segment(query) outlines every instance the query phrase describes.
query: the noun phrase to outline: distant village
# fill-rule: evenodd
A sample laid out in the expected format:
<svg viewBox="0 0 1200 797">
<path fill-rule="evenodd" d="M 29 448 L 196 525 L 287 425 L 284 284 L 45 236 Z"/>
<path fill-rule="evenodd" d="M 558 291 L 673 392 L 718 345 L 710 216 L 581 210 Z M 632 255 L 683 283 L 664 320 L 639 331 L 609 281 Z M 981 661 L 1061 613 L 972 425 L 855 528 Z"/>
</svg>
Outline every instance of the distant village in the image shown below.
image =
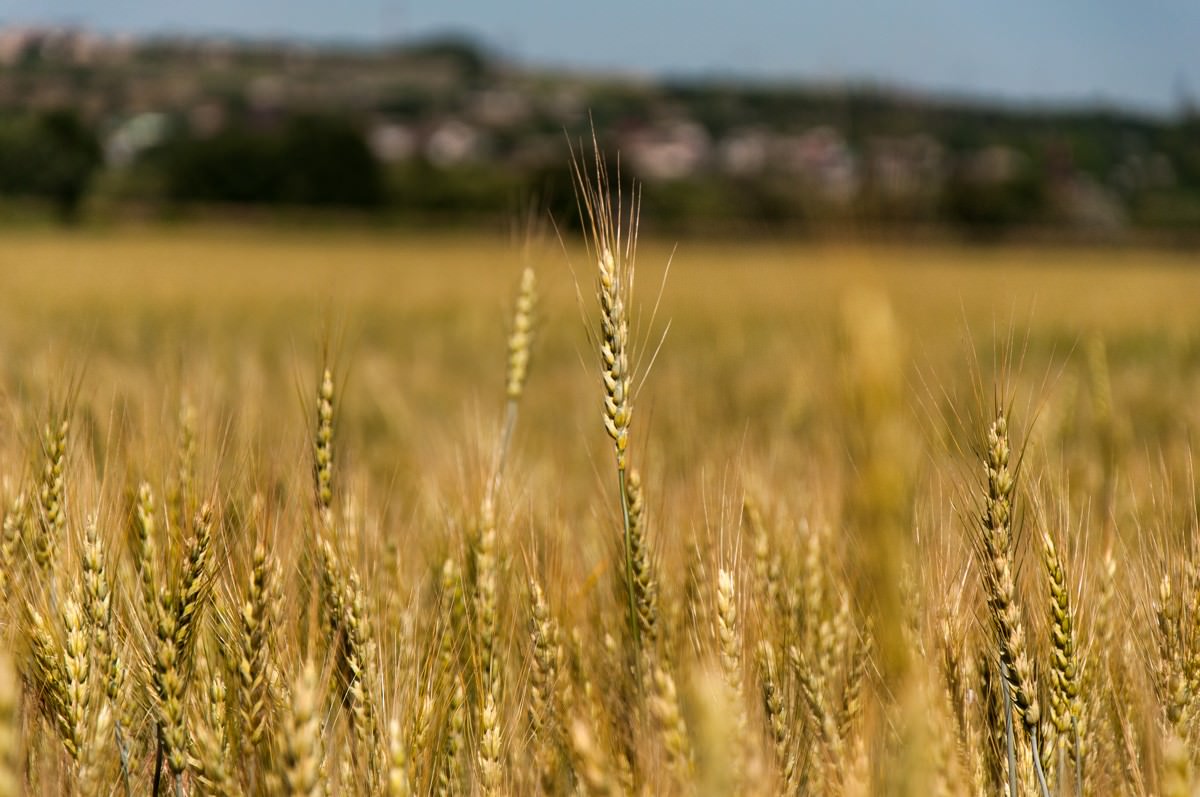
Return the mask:
<svg viewBox="0 0 1200 797">
<path fill-rule="evenodd" d="M 0 146 L 19 153 L 36 117 L 69 114 L 95 144 L 95 154 L 78 202 L 103 208 L 275 203 L 324 204 L 316 176 L 297 189 L 286 164 L 263 169 L 254 192 L 255 166 L 240 166 L 221 176 L 231 158 L 271 160 L 274 146 L 302 171 L 312 158 L 332 160 L 322 172 L 373 181 L 370 190 L 333 192 L 334 203 L 451 218 L 459 208 L 480 216 L 511 213 L 515 198 L 556 191 L 569 200 L 568 149 L 596 130 L 606 151 L 618 153 L 623 174 L 643 181 L 644 202 L 671 225 L 725 228 L 853 224 L 902 229 L 913 225 L 987 231 L 1014 228 L 1070 230 L 1097 236 L 1121 236 L 1132 230 L 1200 230 L 1200 123 L 1185 111 L 1172 118 L 1148 118 L 1114 109 L 1035 109 L 991 106 L 980 100 L 952 101 L 881 90 L 711 81 L 659 81 L 637 76 L 562 73 L 510 62 L 466 41 L 448 39 L 377 48 L 211 39 L 133 39 L 70 29 L 7 27 L 0 30 Z M 0 197 L 17 200 L 38 193 L 22 184 L 21 166 L 0 152 Z M 303 119 L 324 119 L 320 132 L 295 124 Z"/>
</svg>

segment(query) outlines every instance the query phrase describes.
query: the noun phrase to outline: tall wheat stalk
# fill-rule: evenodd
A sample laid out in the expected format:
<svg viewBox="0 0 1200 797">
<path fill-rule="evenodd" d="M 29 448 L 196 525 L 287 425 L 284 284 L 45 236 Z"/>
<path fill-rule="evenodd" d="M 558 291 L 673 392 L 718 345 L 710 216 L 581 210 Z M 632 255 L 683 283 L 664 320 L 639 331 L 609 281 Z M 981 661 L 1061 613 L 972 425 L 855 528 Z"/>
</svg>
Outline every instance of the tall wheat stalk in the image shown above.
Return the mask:
<svg viewBox="0 0 1200 797">
<path fill-rule="evenodd" d="M 585 226 L 589 229 L 591 250 L 597 265 L 596 294 L 600 310 L 599 324 L 593 336 L 599 353 L 603 389 L 603 424 L 613 446 L 623 526 L 624 565 L 630 633 L 638 650 L 642 648 L 642 629 L 639 621 L 635 583 L 635 550 L 627 480 L 629 432 L 633 408 L 633 376 L 631 368 L 628 306 L 633 286 L 638 217 L 638 199 L 635 193 L 625 216 L 620 190 L 613 192 L 598 144 L 593 138 L 594 173 L 589 172 L 580 159 L 573 162 L 577 194 Z"/>
</svg>

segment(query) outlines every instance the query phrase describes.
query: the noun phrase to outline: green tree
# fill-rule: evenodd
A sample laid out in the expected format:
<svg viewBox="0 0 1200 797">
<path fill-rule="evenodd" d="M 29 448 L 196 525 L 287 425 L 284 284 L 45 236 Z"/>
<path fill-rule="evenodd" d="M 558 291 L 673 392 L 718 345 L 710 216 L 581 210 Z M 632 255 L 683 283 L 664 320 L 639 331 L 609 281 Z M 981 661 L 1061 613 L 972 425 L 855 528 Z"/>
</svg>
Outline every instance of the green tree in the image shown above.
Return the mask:
<svg viewBox="0 0 1200 797">
<path fill-rule="evenodd" d="M 101 149 L 97 133 L 77 114 L 70 111 L 53 111 L 20 116 L 0 124 L 0 194 L 40 198 L 52 202 L 62 219 L 68 223 L 76 220 L 90 181 L 101 162 Z"/>
</svg>

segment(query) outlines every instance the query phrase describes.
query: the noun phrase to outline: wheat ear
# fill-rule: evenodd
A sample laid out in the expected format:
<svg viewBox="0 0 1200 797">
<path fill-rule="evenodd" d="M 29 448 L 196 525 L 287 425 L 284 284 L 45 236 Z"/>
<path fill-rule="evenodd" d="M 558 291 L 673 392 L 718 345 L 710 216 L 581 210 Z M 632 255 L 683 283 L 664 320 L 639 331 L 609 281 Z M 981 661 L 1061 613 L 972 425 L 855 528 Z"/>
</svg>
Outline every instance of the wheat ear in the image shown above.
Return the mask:
<svg viewBox="0 0 1200 797">
<path fill-rule="evenodd" d="M 498 489 L 516 424 L 519 404 L 523 395 L 531 358 L 534 317 L 537 298 L 536 274 L 531 267 L 526 267 L 522 272 L 520 285 L 515 303 L 511 330 L 507 342 L 507 364 L 505 385 L 506 401 L 504 424 L 496 453 L 496 460 L 489 489 L 494 494 Z"/>
<path fill-rule="evenodd" d="M 28 519 L 25 494 L 20 492 L 12 501 L 5 512 L 0 530 L 0 594 L 7 594 L 18 564 L 17 554 L 25 540 Z"/>
<path fill-rule="evenodd" d="M 632 287 L 638 210 L 636 197 L 629 211 L 629 229 L 624 230 L 619 192 L 615 198 L 610 194 L 603 159 L 600 155 L 598 142 L 594 141 L 595 177 L 588 176 L 580 162 L 574 164 L 575 180 L 585 224 L 589 229 L 597 265 L 596 293 L 600 311 L 599 329 L 594 333 L 600 356 L 601 378 L 604 390 L 602 418 L 605 430 L 612 441 L 618 480 L 624 533 L 624 560 L 628 606 L 628 621 L 637 650 L 643 648 L 634 587 L 634 560 L 626 477 L 630 423 L 632 415 L 632 374 L 629 356 L 630 340 L 627 304 Z"/>
<path fill-rule="evenodd" d="M 202 721 L 195 723 L 195 758 L 193 765 L 197 779 L 204 788 L 205 792 L 220 797 L 240 797 L 241 791 L 231 770 L 226 714 L 226 683 L 220 671 L 209 667 L 208 660 L 202 656 L 197 668 L 205 685 L 206 696 Z"/>
<path fill-rule="evenodd" d="M 484 701 L 480 717 L 480 736 L 478 748 L 479 779 L 482 793 L 487 797 L 494 797 L 499 793 L 503 779 L 502 756 L 502 742 L 498 710 L 494 693 L 490 690 L 484 693 Z"/>
<path fill-rule="evenodd" d="M 148 482 L 142 482 L 138 488 L 134 509 L 134 527 L 136 538 L 136 552 L 143 607 L 153 619 L 156 609 L 160 576 L 158 568 L 156 508 L 152 489 Z"/>
<path fill-rule="evenodd" d="M 632 565 L 632 583 L 630 587 L 634 596 L 637 627 L 640 633 L 639 638 L 645 652 L 652 649 L 658 636 L 659 615 L 657 579 L 654 570 L 647 527 L 643 489 L 639 472 L 631 467 L 626 478 L 627 511 L 629 524 L 629 540 Z"/>
<path fill-rule="evenodd" d="M 330 368 L 324 367 L 318 390 L 316 408 L 316 428 L 313 452 L 313 478 L 316 507 L 323 531 L 328 531 L 333 521 L 332 510 L 333 498 L 334 456 L 333 440 L 334 430 L 334 389 L 333 376 Z"/>
<path fill-rule="evenodd" d="M 92 517 L 86 522 L 83 555 L 83 584 L 86 614 L 96 661 L 104 679 L 104 692 L 113 711 L 113 731 L 119 754 L 121 774 L 126 793 L 131 793 L 128 746 L 122 719 L 122 702 L 126 677 L 126 669 L 119 653 L 113 632 L 111 587 L 103 547 L 100 540 L 96 519 Z"/>
<path fill-rule="evenodd" d="M 1050 718 L 1059 738 L 1070 741 L 1071 745 L 1067 752 L 1076 769 L 1075 776 L 1077 783 L 1082 784 L 1082 762 L 1080 754 L 1080 727 L 1082 723 L 1081 672 L 1078 656 L 1075 619 L 1063 561 L 1049 531 L 1043 533 L 1043 559 L 1049 583 L 1049 611 L 1051 643 L 1051 688 L 1049 692 Z M 1048 759 L 1044 753 L 1043 762 Z"/>
<path fill-rule="evenodd" d="M 33 545 L 34 561 L 47 580 L 52 604 L 56 601 L 56 575 L 54 567 L 58 560 L 57 551 L 65 531 L 66 519 L 65 512 L 66 490 L 66 459 L 69 425 L 69 421 L 64 418 L 57 423 L 47 423 L 43 433 L 43 472 L 39 490 L 40 508 L 40 519 Z"/>
<path fill-rule="evenodd" d="M 758 646 L 756 656 L 760 679 L 762 704 L 769 737 L 779 775 L 778 793 L 782 795 L 791 794 L 795 791 L 796 761 L 792 737 L 792 726 L 788 714 L 788 703 L 785 699 L 779 677 L 775 651 L 767 640 L 761 640 Z"/>
<path fill-rule="evenodd" d="M 92 677 L 92 653 L 89 634 L 85 626 L 83 609 L 73 595 L 62 602 L 61 613 L 65 635 L 63 651 L 67 720 L 71 748 L 77 760 L 82 760 L 83 749 L 89 738 L 88 723 L 91 711 L 92 686 L 90 682 Z"/>
<path fill-rule="evenodd" d="M 528 711 L 535 749 L 535 757 L 543 790 L 549 793 L 553 791 L 557 773 L 557 752 L 562 742 L 562 733 L 558 694 L 560 649 L 557 625 L 550 615 L 550 610 L 543 591 L 536 578 L 531 578 L 529 587 L 530 595 L 530 610 L 529 629 L 531 645 L 530 684 Z"/>
<path fill-rule="evenodd" d="M 394 719 L 389 722 L 388 731 L 388 768 L 386 790 L 387 797 L 410 797 L 412 789 L 409 773 L 409 764 L 399 721 Z"/>
<path fill-rule="evenodd" d="M 650 698 L 649 704 L 667 754 L 668 763 L 675 775 L 681 782 L 685 782 L 692 773 L 692 756 L 686 723 L 682 714 L 674 679 L 668 670 L 661 665 L 653 668 L 652 673 L 653 693 Z"/>
<path fill-rule="evenodd" d="M 310 663 L 305 666 L 293 688 L 289 709 L 286 715 L 279 746 L 283 753 L 282 759 L 283 767 L 282 780 L 286 797 L 316 797 L 320 792 L 320 775 L 322 766 L 321 735 L 317 693 L 317 678 L 314 666 Z"/>
<path fill-rule="evenodd" d="M 1041 716 L 1028 653 L 1021 609 L 1017 602 L 1013 532 L 1013 509 L 1017 475 L 1010 462 L 1011 452 L 1007 417 L 1001 413 L 989 428 L 984 455 L 986 486 L 980 524 L 983 558 L 982 567 L 985 590 L 999 654 L 1003 684 L 1008 700 L 1035 752 L 1038 746 L 1038 729 Z M 1034 752 L 1034 764 L 1040 770 L 1040 756 Z M 1013 768 L 1010 764 L 1010 784 L 1015 787 L 1011 773 Z"/>
<path fill-rule="evenodd" d="M 463 786 L 461 755 L 464 744 L 463 734 L 465 725 L 465 686 L 461 677 L 457 677 L 452 687 L 446 712 L 445 734 L 436 776 L 435 793 L 441 797 L 448 797 L 459 793 Z"/>
<path fill-rule="evenodd" d="M 0 797 L 18 797 L 23 793 L 22 786 L 21 761 L 22 751 L 20 719 L 18 710 L 20 691 L 18 681 L 8 654 L 4 653 L 0 655 Z"/>
<path fill-rule="evenodd" d="M 240 628 L 237 672 L 240 695 L 241 742 L 244 754 L 249 758 L 257 757 L 260 763 L 265 759 L 265 743 L 270 722 L 273 699 L 270 688 L 270 663 L 274 645 L 275 627 L 278 621 L 278 600 L 276 592 L 278 568 L 274 561 L 268 558 L 265 548 L 260 542 L 255 548 L 247 596 L 239 614 Z"/>
<path fill-rule="evenodd" d="M 344 658 L 349 674 L 350 715 L 356 742 L 356 754 L 365 765 L 369 788 L 374 790 L 379 781 L 380 763 L 378 708 L 376 694 L 377 678 L 375 657 L 376 651 L 373 634 L 366 611 L 366 599 L 356 572 L 351 571 L 344 600 L 345 614 Z"/>
</svg>

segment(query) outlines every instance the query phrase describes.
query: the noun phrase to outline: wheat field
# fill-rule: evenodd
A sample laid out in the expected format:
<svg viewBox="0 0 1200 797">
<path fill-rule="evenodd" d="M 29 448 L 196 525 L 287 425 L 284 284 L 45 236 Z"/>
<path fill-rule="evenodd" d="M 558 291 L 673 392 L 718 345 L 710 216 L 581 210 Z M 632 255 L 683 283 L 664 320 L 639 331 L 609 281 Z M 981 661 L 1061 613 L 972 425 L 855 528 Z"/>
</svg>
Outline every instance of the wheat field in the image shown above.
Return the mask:
<svg viewBox="0 0 1200 797">
<path fill-rule="evenodd" d="M 589 235 L 497 236 L 206 228 L 4 232 L 0 244 L 0 639 L 0 794 L 310 795 L 323 794 L 1035 794 L 1194 795 L 1200 688 L 1200 562 L 1193 436 L 1200 421 L 1200 276 L 1190 255 L 1158 251 L 638 241 L 602 186 L 584 184 Z"/>
</svg>

